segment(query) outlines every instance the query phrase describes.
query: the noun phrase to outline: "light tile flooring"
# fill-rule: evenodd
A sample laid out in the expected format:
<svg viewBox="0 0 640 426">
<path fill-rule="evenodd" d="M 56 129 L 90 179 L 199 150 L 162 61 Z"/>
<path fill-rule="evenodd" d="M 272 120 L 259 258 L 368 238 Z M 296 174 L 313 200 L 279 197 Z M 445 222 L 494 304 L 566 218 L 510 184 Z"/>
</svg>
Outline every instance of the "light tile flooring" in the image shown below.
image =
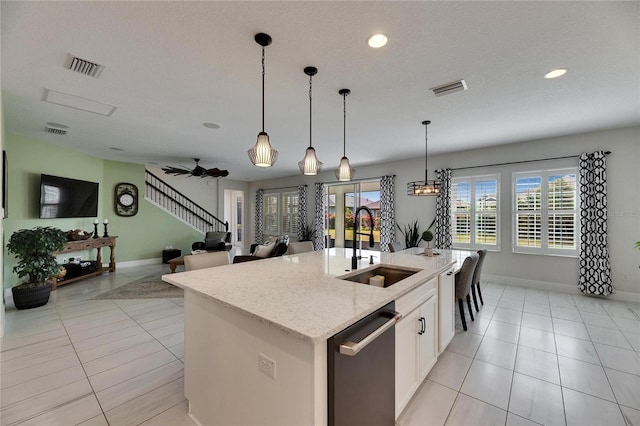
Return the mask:
<svg viewBox="0 0 640 426">
<path fill-rule="evenodd" d="M 467 316 L 468 331 L 464 333 L 458 320 L 456 335 L 398 421 L 400 426 L 445 425 L 640 425 L 640 303 L 625 303 L 604 299 L 488 283 L 483 286 L 484 305 L 472 323 Z"/>
<path fill-rule="evenodd" d="M 488 283 L 483 289 L 485 303 L 467 332 L 459 331 L 399 420 L 399 425 L 521 425 L 544 424 L 599 425 L 640 425 L 640 305 Z M 126 269 L 59 288 L 46 306 L 26 311 L 7 310 L 5 335 L 0 344 L 0 425 L 149 425 L 188 426 L 194 424 L 186 417 L 187 405 L 183 395 L 183 299 L 89 300 L 94 296 L 152 273 L 169 272 L 166 264 Z"/>
</svg>

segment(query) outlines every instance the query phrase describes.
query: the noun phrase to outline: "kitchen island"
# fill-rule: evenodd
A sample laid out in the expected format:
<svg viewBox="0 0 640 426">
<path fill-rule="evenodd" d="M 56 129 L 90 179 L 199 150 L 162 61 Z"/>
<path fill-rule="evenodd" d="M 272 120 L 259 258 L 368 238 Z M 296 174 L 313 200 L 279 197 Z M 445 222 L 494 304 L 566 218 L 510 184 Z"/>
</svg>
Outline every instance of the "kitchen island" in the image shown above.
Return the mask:
<svg viewBox="0 0 640 426">
<path fill-rule="evenodd" d="M 431 258 L 410 252 L 398 253 L 363 252 L 358 271 L 350 271 L 351 251 L 337 248 L 326 250 L 162 276 L 164 280 L 185 289 L 185 395 L 189 402 L 190 417 L 202 425 L 263 424 L 327 425 L 327 339 L 390 302 L 399 300 L 414 290 L 419 288 L 422 295 L 438 294 L 438 277 L 455 265 L 455 257 L 450 251 Z M 383 288 L 360 284 L 338 278 L 352 275 L 378 264 L 413 269 L 419 272 L 389 287 Z M 445 308 L 453 315 L 452 291 Z M 368 263 L 368 254 L 376 255 L 373 266 Z"/>
</svg>

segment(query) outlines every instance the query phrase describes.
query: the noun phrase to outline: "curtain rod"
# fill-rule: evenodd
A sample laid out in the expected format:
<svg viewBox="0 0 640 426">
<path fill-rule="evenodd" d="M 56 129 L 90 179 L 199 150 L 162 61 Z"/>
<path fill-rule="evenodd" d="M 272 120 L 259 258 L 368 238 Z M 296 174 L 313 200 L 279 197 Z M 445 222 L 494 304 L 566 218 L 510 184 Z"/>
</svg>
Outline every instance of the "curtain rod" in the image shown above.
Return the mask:
<svg viewBox="0 0 640 426">
<path fill-rule="evenodd" d="M 258 188 L 261 189 L 264 191 L 276 190 L 287 189 L 297 189 L 297 188 L 302 185 L 295 185 L 291 186 L 280 187 L 268 188 Z M 309 185 L 305 184 L 301 186 L 307 187 Z"/>
<path fill-rule="evenodd" d="M 579 158 L 581 155 L 574 155 L 570 156 L 555 157 L 540 159 L 529 160 L 510 162 L 499 163 L 483 165 L 471 166 L 465 167 L 451 168 L 452 171 L 459 170 L 478 168 L 487 167 L 508 165 L 528 163 L 532 162 L 545 161 L 573 158 Z M 611 154 L 611 151 L 604 151 L 605 155 Z"/>
<path fill-rule="evenodd" d="M 385 176 L 389 176 L 396 177 L 396 176 L 397 175 L 394 174 L 390 175 L 385 175 L 381 176 L 356 179 L 352 179 L 349 181 L 338 181 L 320 182 L 326 185 L 343 184 L 345 185 L 350 183 L 354 183 L 366 181 L 372 181 L 378 179 L 380 179 Z"/>
</svg>

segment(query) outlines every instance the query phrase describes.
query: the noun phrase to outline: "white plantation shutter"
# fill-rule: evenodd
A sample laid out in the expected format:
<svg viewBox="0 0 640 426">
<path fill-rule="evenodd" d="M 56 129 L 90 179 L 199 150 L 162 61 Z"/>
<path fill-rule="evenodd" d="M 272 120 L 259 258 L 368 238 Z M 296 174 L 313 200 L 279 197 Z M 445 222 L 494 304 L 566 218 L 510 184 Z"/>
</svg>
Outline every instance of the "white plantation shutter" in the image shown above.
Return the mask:
<svg viewBox="0 0 640 426">
<path fill-rule="evenodd" d="M 578 238 L 577 223 L 578 206 L 577 191 L 577 169 L 564 169 L 560 170 L 519 173 L 513 173 L 514 201 L 514 232 L 513 251 L 521 253 L 553 254 L 566 255 L 577 255 Z"/>
<path fill-rule="evenodd" d="M 451 220 L 452 238 L 454 247 L 471 249 L 485 247 L 495 250 L 499 250 L 499 179 L 498 175 L 453 178 L 451 188 Z"/>
</svg>

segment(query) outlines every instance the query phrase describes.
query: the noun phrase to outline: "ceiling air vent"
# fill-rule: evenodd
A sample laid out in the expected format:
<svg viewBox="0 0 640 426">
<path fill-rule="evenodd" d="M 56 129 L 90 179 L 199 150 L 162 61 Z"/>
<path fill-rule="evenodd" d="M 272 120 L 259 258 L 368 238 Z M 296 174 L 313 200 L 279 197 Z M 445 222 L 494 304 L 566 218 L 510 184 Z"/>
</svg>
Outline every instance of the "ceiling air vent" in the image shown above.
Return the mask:
<svg viewBox="0 0 640 426">
<path fill-rule="evenodd" d="M 56 123 L 47 123 L 46 126 L 46 132 L 58 135 L 65 135 L 68 133 L 68 129 L 69 127 L 65 125 Z"/>
<path fill-rule="evenodd" d="M 467 90 L 467 83 L 463 80 L 459 80 L 454 82 L 449 83 L 439 86 L 431 88 L 431 89 L 436 96 L 441 96 L 453 93 L 455 92 Z"/>
<path fill-rule="evenodd" d="M 101 74 L 104 69 L 104 65 L 102 65 L 83 59 L 76 57 L 72 55 L 69 55 L 68 65 L 67 68 L 73 71 L 78 72 L 82 74 L 96 78 L 99 78 Z"/>
</svg>

